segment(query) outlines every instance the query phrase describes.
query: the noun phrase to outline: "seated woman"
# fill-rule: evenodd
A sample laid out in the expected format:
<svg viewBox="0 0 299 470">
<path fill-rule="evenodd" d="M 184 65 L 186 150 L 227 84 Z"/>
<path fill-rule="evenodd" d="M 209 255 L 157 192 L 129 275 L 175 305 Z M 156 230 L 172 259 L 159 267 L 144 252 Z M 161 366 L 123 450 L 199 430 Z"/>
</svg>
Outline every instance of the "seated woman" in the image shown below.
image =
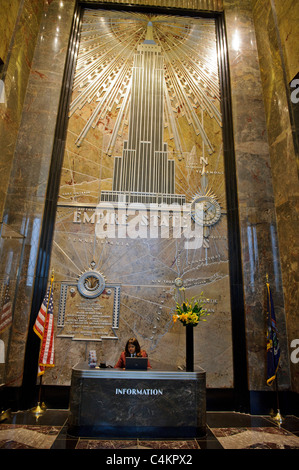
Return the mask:
<svg viewBox="0 0 299 470">
<path fill-rule="evenodd" d="M 148 356 L 146 352 L 147 351 L 141 350 L 138 340 L 135 338 L 130 338 L 127 342 L 125 348 L 126 349 L 122 352 L 118 361 L 114 367 L 117 368 L 125 368 L 126 364 L 126 357 L 148 357 Z M 151 368 L 150 362 L 148 360 L 148 368 Z"/>
</svg>

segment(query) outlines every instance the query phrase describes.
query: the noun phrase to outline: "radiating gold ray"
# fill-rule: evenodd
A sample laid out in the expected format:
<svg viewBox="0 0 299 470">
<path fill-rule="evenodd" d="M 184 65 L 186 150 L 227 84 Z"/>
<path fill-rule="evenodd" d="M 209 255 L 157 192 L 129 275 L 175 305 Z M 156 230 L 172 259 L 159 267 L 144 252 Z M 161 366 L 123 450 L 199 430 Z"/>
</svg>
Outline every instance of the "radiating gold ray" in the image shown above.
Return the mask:
<svg viewBox="0 0 299 470">
<path fill-rule="evenodd" d="M 201 136 L 210 154 L 214 149 L 199 120 L 195 108 L 202 107 L 221 127 L 221 113 L 215 101 L 219 103 L 219 89 L 217 69 L 214 20 L 167 16 L 148 15 L 140 13 L 110 12 L 103 10 L 86 10 L 82 24 L 80 45 L 74 82 L 74 93 L 69 115 L 93 103 L 92 111 L 77 140 L 77 146 L 81 145 L 89 131 L 116 104 L 119 114 L 115 128 L 109 142 L 106 152 L 112 155 L 117 136 L 121 133 L 122 122 L 127 116 L 131 82 L 132 59 L 137 47 L 145 37 L 149 19 L 153 23 L 152 36 L 161 47 L 165 60 L 165 92 L 166 98 L 165 117 L 171 129 L 177 151 L 181 153 L 184 150 L 176 122 L 178 109 L 193 127 L 196 134 Z M 200 43 L 200 55 L 198 49 Z"/>
</svg>

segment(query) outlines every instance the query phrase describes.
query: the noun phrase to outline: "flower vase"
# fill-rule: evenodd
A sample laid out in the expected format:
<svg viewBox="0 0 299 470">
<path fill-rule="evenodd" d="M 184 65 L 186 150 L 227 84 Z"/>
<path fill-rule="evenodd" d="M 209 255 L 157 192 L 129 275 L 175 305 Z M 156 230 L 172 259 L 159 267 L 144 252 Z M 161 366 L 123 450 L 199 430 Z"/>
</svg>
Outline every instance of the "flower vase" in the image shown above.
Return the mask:
<svg viewBox="0 0 299 470">
<path fill-rule="evenodd" d="M 185 325 L 186 331 L 186 371 L 191 372 L 195 371 L 194 370 L 194 326 L 190 325 Z"/>
</svg>

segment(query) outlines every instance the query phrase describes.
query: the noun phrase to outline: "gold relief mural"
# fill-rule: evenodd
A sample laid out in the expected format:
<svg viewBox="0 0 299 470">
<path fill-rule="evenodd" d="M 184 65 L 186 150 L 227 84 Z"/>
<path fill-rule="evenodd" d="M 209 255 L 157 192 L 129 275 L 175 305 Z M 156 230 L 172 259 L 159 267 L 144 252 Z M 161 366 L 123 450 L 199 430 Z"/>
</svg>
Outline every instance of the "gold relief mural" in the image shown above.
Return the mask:
<svg viewBox="0 0 299 470">
<path fill-rule="evenodd" d="M 223 0 L 133 0 L 129 1 L 123 0 L 103 0 L 103 3 L 107 2 L 112 3 L 121 3 L 124 5 L 128 4 L 131 5 L 139 5 L 153 7 L 157 7 L 176 8 L 192 10 L 203 11 L 223 11 Z M 96 3 L 98 0 L 90 0 L 89 4 L 90 3 Z"/>
<path fill-rule="evenodd" d="M 86 10 L 83 17 L 77 63 L 74 79 L 51 262 L 51 267 L 55 272 L 55 301 L 57 308 L 56 368 L 48 372 L 45 383 L 68 384 L 70 380 L 70 367 L 80 360 L 87 360 L 89 349 L 97 350 L 98 361 L 114 365 L 127 339 L 135 335 L 150 355 L 152 367 L 163 369 L 185 368 L 185 331 L 181 325 L 173 324 L 172 315 L 183 285 L 187 299 L 203 292 L 210 312 L 209 320 L 195 328 L 195 366 L 207 370 L 207 386 L 212 387 L 233 387 L 231 326 L 225 185 L 223 162 L 220 98 L 215 27 L 213 19 L 92 10 Z"/>
</svg>

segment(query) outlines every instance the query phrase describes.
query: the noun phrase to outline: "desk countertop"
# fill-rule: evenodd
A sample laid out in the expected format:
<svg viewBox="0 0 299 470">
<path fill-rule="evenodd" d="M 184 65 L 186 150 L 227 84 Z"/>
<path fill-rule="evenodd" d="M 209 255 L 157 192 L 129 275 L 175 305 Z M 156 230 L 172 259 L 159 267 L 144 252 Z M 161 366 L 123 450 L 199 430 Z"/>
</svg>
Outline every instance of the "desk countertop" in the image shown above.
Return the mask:
<svg viewBox="0 0 299 470">
<path fill-rule="evenodd" d="M 72 369 L 73 375 L 77 377 L 86 378 L 101 378 L 110 379 L 114 378 L 119 379 L 119 378 L 130 379 L 147 379 L 151 380 L 155 379 L 174 380 L 197 380 L 205 375 L 205 371 L 201 369 L 194 372 L 180 371 L 170 371 L 149 369 L 146 371 L 136 371 L 111 368 L 99 369 L 101 368 L 90 368 L 87 362 L 78 362 Z"/>
</svg>

